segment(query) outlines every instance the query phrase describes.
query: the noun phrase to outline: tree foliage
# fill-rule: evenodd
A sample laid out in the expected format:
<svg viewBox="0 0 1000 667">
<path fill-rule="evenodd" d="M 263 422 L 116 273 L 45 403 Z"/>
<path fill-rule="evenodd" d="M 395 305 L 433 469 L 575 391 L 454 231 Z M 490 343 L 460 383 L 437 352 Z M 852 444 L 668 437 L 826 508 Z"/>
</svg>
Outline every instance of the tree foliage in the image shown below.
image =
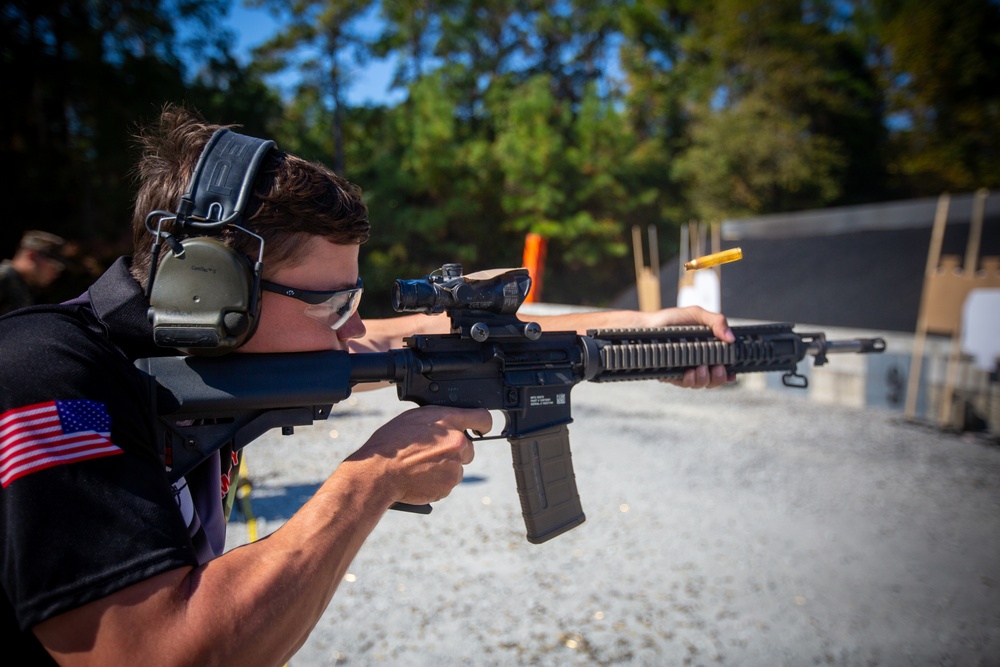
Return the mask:
<svg viewBox="0 0 1000 667">
<path fill-rule="evenodd" d="M 5 1 L 0 16 L 3 77 L 12 102 L 3 108 L 3 157 L 18 167 L 8 187 L 19 194 L 2 238 L 9 250 L 23 228 L 41 226 L 73 237 L 120 241 L 127 215 L 130 130 L 167 101 L 187 101 L 215 122 L 240 122 L 248 133 L 274 137 L 281 147 L 327 164 L 364 188 L 375 232 L 362 255 L 368 293 L 366 315 L 384 312 L 392 279 L 422 275 L 444 262 L 459 261 L 472 269 L 520 264 L 524 234 L 536 231 L 550 240 L 544 298 L 601 305 L 632 282 L 629 242 L 632 225 L 656 225 L 666 257 L 675 244 L 677 226 L 693 218 L 707 222 L 733 217 L 994 187 L 1000 182 L 1000 6 L 993 0 L 920 1 L 908 0 L 565 0 L 553 3 L 540 0 L 246 0 L 269 9 L 279 30 L 242 65 L 229 52 L 227 35 L 216 28 L 230 0 Z M 344 94 L 357 80 L 360 65 L 378 58 L 392 58 L 398 103 L 352 107 Z"/>
<path fill-rule="evenodd" d="M 981 187 L 995 187 L 1000 179 L 1000 52 L 1000 4 L 991 0 L 966 0 L 923 2 L 908 0 L 878 0 L 864 6 L 873 60 L 887 99 L 885 118 L 894 128 L 891 144 L 892 154 L 886 166 L 897 190 L 907 194 L 923 195 L 949 189 L 968 191 Z"/>
<path fill-rule="evenodd" d="M 80 291 L 74 279 L 85 282 L 115 255 L 129 250 L 132 154 L 130 139 L 139 122 L 155 117 L 163 103 L 185 101 L 215 116 L 251 123 L 278 109 L 273 94 L 235 63 L 226 48 L 226 34 L 217 28 L 227 7 L 225 0 L 120 0 L 112 3 L 83 0 L 40 2 L 7 0 L 0 11 L 0 69 L 8 102 L 0 109 L 0 158 L 5 163 L 6 223 L 0 227 L 3 256 L 10 256 L 25 228 L 43 228 L 85 245 L 84 249 L 95 261 L 73 265 L 64 289 Z"/>
</svg>

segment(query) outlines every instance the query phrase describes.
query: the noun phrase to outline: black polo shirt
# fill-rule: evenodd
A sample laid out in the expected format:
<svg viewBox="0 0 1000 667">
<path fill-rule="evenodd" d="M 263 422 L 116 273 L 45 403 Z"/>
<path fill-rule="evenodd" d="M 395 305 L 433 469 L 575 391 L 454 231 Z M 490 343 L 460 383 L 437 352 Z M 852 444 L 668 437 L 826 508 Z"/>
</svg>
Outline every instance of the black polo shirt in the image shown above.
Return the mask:
<svg viewBox="0 0 1000 667">
<path fill-rule="evenodd" d="M 162 464 L 152 446 L 152 418 L 140 376 L 132 363 L 136 358 L 176 353 L 154 346 L 144 293 L 128 272 L 128 259 L 120 259 L 81 298 L 58 306 L 34 306 L 0 318 L 0 521 L 3 529 L 0 580 L 5 595 L 0 600 L 0 631 L 6 655 L 30 654 L 41 664 L 48 658 L 29 629 L 44 619 L 103 597 L 155 575 L 199 561 Z"/>
</svg>

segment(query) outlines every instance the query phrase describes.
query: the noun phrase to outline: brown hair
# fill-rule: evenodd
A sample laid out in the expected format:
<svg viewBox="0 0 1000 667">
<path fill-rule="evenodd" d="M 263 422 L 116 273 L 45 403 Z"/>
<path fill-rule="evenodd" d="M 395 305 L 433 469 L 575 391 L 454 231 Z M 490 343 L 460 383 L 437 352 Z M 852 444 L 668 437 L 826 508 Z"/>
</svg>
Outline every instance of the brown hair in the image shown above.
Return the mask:
<svg viewBox="0 0 1000 667">
<path fill-rule="evenodd" d="M 320 236 L 333 243 L 347 245 L 364 243 L 371 233 L 367 209 L 359 189 L 324 166 L 307 161 L 278 149 L 272 149 L 264 156 L 254 182 L 254 192 L 243 218 L 243 225 L 265 239 L 265 273 L 279 266 L 295 265 L 299 242 L 309 235 Z M 157 122 L 141 130 L 136 139 L 142 154 L 134 169 L 139 184 L 132 221 L 133 247 L 132 275 L 145 287 L 148 275 L 153 237 L 146 228 L 146 216 L 153 211 L 175 212 L 182 195 L 186 192 L 190 179 L 204 146 L 216 130 L 226 126 L 209 124 L 193 112 L 182 107 L 168 105 L 163 110 Z M 229 231 L 223 236 L 224 242 L 255 260 L 259 244 L 251 235 Z M 170 222 L 164 222 L 164 231 L 172 231 Z"/>
</svg>

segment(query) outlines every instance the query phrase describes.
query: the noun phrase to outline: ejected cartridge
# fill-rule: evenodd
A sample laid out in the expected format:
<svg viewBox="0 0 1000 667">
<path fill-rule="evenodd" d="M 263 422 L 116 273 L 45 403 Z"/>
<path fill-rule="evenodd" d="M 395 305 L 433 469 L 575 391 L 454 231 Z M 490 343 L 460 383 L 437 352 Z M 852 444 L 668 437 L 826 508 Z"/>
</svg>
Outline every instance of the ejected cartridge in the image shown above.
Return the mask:
<svg viewBox="0 0 1000 667">
<path fill-rule="evenodd" d="M 740 248 L 733 248 L 697 258 L 684 263 L 685 269 L 690 270 L 702 269 L 722 264 L 740 260 L 742 257 L 742 252 Z"/>
</svg>

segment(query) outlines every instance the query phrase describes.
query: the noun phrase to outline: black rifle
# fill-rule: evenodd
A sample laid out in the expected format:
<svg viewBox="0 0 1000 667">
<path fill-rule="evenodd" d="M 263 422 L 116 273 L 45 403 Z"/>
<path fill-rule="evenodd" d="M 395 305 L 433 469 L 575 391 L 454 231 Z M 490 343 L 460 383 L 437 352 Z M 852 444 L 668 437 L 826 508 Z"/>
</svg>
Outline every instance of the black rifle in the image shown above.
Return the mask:
<svg viewBox="0 0 1000 667">
<path fill-rule="evenodd" d="M 159 449 L 174 481 L 230 441 L 237 451 L 272 428 L 280 427 L 287 436 L 297 426 L 328 418 L 332 405 L 346 399 L 356 383 L 394 382 L 399 399 L 419 404 L 500 410 L 507 418 L 501 436 L 509 439 L 528 541 L 540 544 L 584 522 L 572 465 L 567 426 L 571 421 L 570 390 L 581 381 L 604 382 L 681 377 L 685 370 L 701 365 L 723 365 L 731 373 L 783 371 L 785 384 L 805 388 L 808 379 L 796 373 L 797 364 L 808 354 L 821 366 L 832 352 L 881 353 L 886 347 L 883 338 L 828 341 L 823 333 L 795 333 L 790 323 L 734 327 L 735 343 L 718 341 L 707 327 L 689 326 L 642 329 L 590 330 L 584 337 L 572 332 L 542 332 L 538 324 L 521 322 L 516 315 L 531 285 L 526 268 L 464 275 L 459 265 L 445 265 L 439 273 L 420 280 L 398 280 L 394 286 L 393 307 L 400 312 L 448 313 L 453 328 L 451 334 L 410 336 L 404 340 L 406 347 L 381 353 L 320 352 L 209 357 L 162 357 L 137 360 L 136 365 L 148 377 Z M 430 507 L 398 506 L 394 508 L 429 513 Z"/>
</svg>

